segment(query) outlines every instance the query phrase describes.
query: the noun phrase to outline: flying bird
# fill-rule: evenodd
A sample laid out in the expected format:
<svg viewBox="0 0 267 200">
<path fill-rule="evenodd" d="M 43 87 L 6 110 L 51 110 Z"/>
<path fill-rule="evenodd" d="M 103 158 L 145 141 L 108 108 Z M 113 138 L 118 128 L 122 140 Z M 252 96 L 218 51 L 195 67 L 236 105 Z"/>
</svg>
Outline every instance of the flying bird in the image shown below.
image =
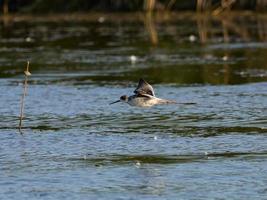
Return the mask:
<svg viewBox="0 0 267 200">
<path fill-rule="evenodd" d="M 126 103 L 132 106 L 145 107 L 149 107 L 160 104 L 176 104 L 176 102 L 172 100 L 168 100 L 159 98 L 156 97 L 152 86 L 143 79 L 140 79 L 137 87 L 134 91 L 134 95 L 130 96 L 124 95 L 119 98 L 121 99 L 111 103 L 110 104 L 110 105 L 115 103 L 122 102 Z"/>
</svg>

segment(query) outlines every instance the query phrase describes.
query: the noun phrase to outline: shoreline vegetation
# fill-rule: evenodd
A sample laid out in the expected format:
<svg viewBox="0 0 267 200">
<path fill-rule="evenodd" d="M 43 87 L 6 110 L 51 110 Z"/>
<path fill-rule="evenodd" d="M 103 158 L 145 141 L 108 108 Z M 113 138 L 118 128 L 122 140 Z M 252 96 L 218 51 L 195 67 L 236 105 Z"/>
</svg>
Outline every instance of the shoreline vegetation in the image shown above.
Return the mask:
<svg viewBox="0 0 267 200">
<path fill-rule="evenodd" d="M 217 15 L 225 11 L 236 10 L 246 10 L 259 12 L 263 12 L 267 10 L 267 0 L 198 0 L 130 0 L 132 1 L 124 0 L 67 0 L 69 1 L 61 0 L 0 0 L 0 6 L 2 14 L 14 13 L 53 13 L 76 12 L 96 11 L 99 12 L 131 12 L 144 11 L 148 12 L 153 11 L 185 11 L 208 12 Z"/>
<path fill-rule="evenodd" d="M 250 11 L 232 11 L 229 13 L 223 13 L 219 15 L 212 15 L 208 13 L 196 13 L 191 11 L 181 12 L 159 12 L 157 11 L 152 14 L 148 12 L 116 13 L 90 12 L 90 13 L 77 12 L 73 13 L 45 13 L 36 15 L 31 13 L 24 14 L 22 13 L 15 13 L 7 15 L 0 15 L 0 19 L 3 23 L 4 27 L 8 28 L 8 30 L 12 30 L 12 24 L 19 21 L 50 22 L 58 22 L 62 21 L 67 22 L 79 22 L 77 21 L 97 22 L 101 23 L 109 21 L 114 23 L 127 22 L 134 22 L 143 23 L 150 37 L 151 43 L 155 45 L 159 42 L 158 35 L 157 25 L 165 24 L 165 26 L 177 20 L 189 19 L 196 25 L 198 32 L 199 42 L 203 44 L 208 43 L 212 38 L 213 32 L 210 26 L 215 23 L 221 25 L 221 32 L 226 43 L 229 43 L 229 34 L 237 35 L 245 41 L 250 41 L 252 35 L 262 41 L 267 41 L 267 30 L 266 25 L 267 17 L 267 13 L 257 13 Z M 239 22 L 245 19 L 258 25 L 257 28 L 252 32 L 247 28 L 245 24 Z M 180 33 L 171 32 L 169 34 L 174 36 Z"/>
<path fill-rule="evenodd" d="M 215 16 L 203 13 L 187 12 L 155 12 L 152 14 L 144 12 L 120 13 L 104 13 L 98 12 L 63 14 L 65 13 L 36 15 L 30 14 L 12 14 L 5 16 L 0 16 L 0 20 L 3 24 L 3 31 L 2 35 L 3 39 L 15 37 L 23 37 L 22 44 L 28 47 L 34 47 L 38 48 L 46 43 L 37 43 L 43 40 L 43 37 L 49 35 L 50 29 L 45 29 L 41 33 L 37 25 L 42 24 L 47 24 L 51 27 L 59 27 L 56 33 L 63 34 L 70 33 L 63 31 L 66 26 L 58 26 L 64 24 L 71 26 L 85 26 L 85 24 L 94 24 L 98 27 L 103 23 L 103 27 L 115 27 L 118 29 L 126 24 L 130 24 L 142 27 L 145 39 L 140 43 L 134 44 L 134 48 L 143 49 L 145 46 L 150 48 L 152 57 L 153 50 L 173 48 L 173 44 L 186 45 L 193 43 L 198 43 L 205 48 L 198 56 L 206 62 L 205 67 L 201 67 L 201 75 L 195 73 L 193 77 L 201 77 L 202 83 L 222 84 L 231 84 L 236 83 L 239 75 L 243 78 L 238 81 L 252 82 L 266 80 L 265 72 L 266 70 L 266 53 L 263 49 L 266 47 L 267 35 L 267 15 L 248 11 L 234 11 L 229 13 L 222 13 L 221 15 Z M 92 40 L 96 37 L 102 39 L 101 48 L 106 48 L 110 38 L 102 38 L 102 31 L 107 29 L 101 29 L 97 28 L 96 32 L 87 31 L 81 35 L 70 36 L 76 41 L 87 39 Z M 181 82 L 180 77 L 176 77 L 172 70 L 169 71 L 164 68 L 160 69 L 149 71 L 155 78 L 161 69 L 161 74 L 165 73 L 164 79 L 157 79 L 158 82 L 163 82 L 167 80 L 171 82 Z M 11 66 L 3 66 L 0 70 L 0 77 L 9 78 L 20 75 L 20 71 L 16 70 L 15 63 Z M 31 32 L 39 36 L 37 42 L 35 35 L 29 36 L 27 30 L 24 35 L 14 35 L 14 30 L 25 22 L 30 22 L 31 26 Z M 236 66 L 233 67 L 232 60 L 237 52 L 246 58 L 245 62 L 241 60 L 242 64 L 242 74 L 235 74 Z M 59 45 L 64 46 L 68 38 L 58 42 L 58 40 L 49 43 L 49 48 L 53 47 L 58 48 Z M 179 28 L 184 23 L 190 24 L 192 30 L 185 32 L 181 32 Z M 39 71 L 44 64 L 40 61 L 36 61 L 33 66 L 34 71 Z M 89 79 L 93 81 L 106 81 L 107 76 L 96 76 Z M 212 69 L 214 74 L 222 64 L 223 68 L 218 77 L 209 71 Z M 220 65 L 210 67 L 209 62 L 220 63 Z M 216 43 L 220 46 L 216 51 L 211 47 Z M 76 43 L 74 45 L 70 44 L 67 49 L 77 48 Z M 168 34 L 168 39 L 161 34 L 162 28 L 164 28 L 164 35 Z M 142 74 L 143 70 L 137 71 L 135 76 L 139 77 L 138 73 Z M 247 50 L 239 51 L 241 45 Z M 62 65 L 54 64 L 53 67 L 62 67 Z M 177 67 L 177 73 L 181 73 L 181 69 Z M 257 60 L 253 59 L 256 51 L 257 56 Z M 195 79 L 191 77 L 184 82 L 191 82 L 187 80 Z M 4 42 L 3 44 L 8 45 L 13 43 Z M 76 62 L 70 64 L 76 67 Z M 98 48 L 97 44 L 91 48 Z M 186 71 L 182 71 L 182 73 L 189 73 Z M 121 76 L 116 78 L 122 80 Z M 254 70 L 255 66 L 257 66 L 257 70 Z M 249 73 L 253 74 L 250 77 Z"/>
</svg>

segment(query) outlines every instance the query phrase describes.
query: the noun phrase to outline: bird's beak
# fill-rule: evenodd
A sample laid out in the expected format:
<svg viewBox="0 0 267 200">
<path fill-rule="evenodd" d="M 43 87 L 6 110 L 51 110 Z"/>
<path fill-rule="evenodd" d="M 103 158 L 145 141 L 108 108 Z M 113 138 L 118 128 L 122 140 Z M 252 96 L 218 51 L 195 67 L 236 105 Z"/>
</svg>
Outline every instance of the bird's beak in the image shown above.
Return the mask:
<svg viewBox="0 0 267 200">
<path fill-rule="evenodd" d="M 109 105 L 114 104 L 120 102 L 120 100 L 118 100 L 116 101 L 109 104 Z"/>
</svg>

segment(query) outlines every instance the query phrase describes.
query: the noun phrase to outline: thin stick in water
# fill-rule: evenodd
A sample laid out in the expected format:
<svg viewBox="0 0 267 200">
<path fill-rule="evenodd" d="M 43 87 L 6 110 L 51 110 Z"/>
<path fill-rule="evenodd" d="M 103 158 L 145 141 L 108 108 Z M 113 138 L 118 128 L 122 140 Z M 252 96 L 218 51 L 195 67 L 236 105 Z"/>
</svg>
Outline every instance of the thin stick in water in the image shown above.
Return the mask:
<svg viewBox="0 0 267 200">
<path fill-rule="evenodd" d="M 22 96 L 21 101 L 20 114 L 19 129 L 20 133 L 22 133 L 21 128 L 22 130 L 22 122 L 24 110 L 24 106 L 25 98 L 27 91 L 28 80 L 28 76 L 32 75 L 31 74 L 29 71 L 29 62 L 28 60 L 26 70 L 24 72 L 25 76 L 24 87 Z"/>
</svg>

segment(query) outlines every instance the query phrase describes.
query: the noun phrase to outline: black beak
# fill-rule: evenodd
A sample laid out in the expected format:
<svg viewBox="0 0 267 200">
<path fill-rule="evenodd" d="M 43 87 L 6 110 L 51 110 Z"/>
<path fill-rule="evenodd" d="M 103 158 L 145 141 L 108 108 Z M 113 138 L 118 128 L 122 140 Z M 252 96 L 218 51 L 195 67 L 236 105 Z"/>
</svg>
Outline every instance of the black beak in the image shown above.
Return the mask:
<svg viewBox="0 0 267 200">
<path fill-rule="evenodd" d="M 109 105 L 114 104 L 120 102 L 120 100 L 118 100 L 116 101 L 109 104 Z"/>
</svg>

